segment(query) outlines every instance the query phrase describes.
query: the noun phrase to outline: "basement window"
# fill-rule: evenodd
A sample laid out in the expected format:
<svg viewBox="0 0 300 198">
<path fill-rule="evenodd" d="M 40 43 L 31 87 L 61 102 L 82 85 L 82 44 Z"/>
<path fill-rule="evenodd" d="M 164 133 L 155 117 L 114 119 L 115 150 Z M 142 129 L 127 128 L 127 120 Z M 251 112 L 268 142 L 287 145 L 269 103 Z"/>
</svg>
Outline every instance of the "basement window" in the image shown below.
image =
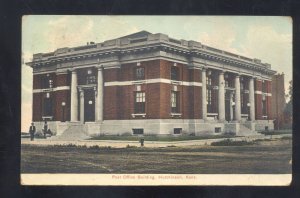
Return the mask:
<svg viewBox="0 0 300 198">
<path fill-rule="evenodd" d="M 133 133 L 133 135 L 143 135 L 144 133 L 144 129 L 140 128 L 136 129 L 132 129 Z"/>
<path fill-rule="evenodd" d="M 181 134 L 182 132 L 182 128 L 174 128 L 174 134 Z"/>
<path fill-rule="evenodd" d="M 220 133 L 221 131 L 221 127 L 215 127 L 215 133 Z"/>
</svg>

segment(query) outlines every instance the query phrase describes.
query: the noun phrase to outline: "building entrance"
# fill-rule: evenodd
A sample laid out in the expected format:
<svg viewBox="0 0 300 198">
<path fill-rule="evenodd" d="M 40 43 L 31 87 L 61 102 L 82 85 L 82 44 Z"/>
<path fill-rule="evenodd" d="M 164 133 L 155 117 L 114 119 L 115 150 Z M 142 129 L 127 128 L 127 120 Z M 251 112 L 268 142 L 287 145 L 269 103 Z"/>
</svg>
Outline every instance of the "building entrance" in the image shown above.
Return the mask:
<svg viewBox="0 0 300 198">
<path fill-rule="evenodd" d="M 231 120 L 230 111 L 231 106 L 230 101 L 230 94 L 227 92 L 226 91 L 225 98 L 225 117 L 226 121 L 230 121 Z"/>
<path fill-rule="evenodd" d="M 94 122 L 95 120 L 95 91 L 92 89 L 86 89 L 84 92 L 84 122 Z"/>
</svg>

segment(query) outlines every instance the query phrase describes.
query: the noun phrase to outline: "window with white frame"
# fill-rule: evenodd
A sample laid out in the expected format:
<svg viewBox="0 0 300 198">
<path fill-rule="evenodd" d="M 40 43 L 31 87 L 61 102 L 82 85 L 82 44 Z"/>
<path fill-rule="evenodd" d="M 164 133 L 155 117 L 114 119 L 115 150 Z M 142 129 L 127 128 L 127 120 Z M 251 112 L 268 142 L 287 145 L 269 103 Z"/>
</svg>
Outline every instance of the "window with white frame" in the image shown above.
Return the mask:
<svg viewBox="0 0 300 198">
<path fill-rule="evenodd" d="M 141 80 L 145 79 L 145 74 L 144 69 L 145 71 L 144 67 L 137 67 L 135 70 L 135 75 L 137 80 Z"/>
<path fill-rule="evenodd" d="M 212 85 L 212 80 L 211 76 L 207 76 L 206 79 L 206 84 L 210 86 Z"/>
<path fill-rule="evenodd" d="M 263 116 L 266 116 L 267 114 L 267 110 L 266 97 L 265 95 L 262 95 L 262 112 Z"/>
<path fill-rule="evenodd" d="M 48 91 L 45 95 L 44 99 L 43 100 L 43 116 L 52 116 L 52 100 L 51 96 L 49 92 Z"/>
<path fill-rule="evenodd" d="M 179 68 L 176 66 L 172 66 L 171 69 L 171 80 L 179 80 Z"/>
<path fill-rule="evenodd" d="M 93 75 L 93 70 L 92 69 L 88 69 L 87 72 L 86 80 L 86 84 L 96 84 L 96 77 L 94 73 Z"/>
<path fill-rule="evenodd" d="M 135 113 L 145 113 L 145 92 L 139 91 L 137 92 L 135 92 Z"/>
<path fill-rule="evenodd" d="M 176 91 L 172 91 L 171 94 L 171 112 L 174 113 L 179 113 L 179 93 Z"/>
<path fill-rule="evenodd" d="M 206 96 L 207 104 L 207 110 L 210 114 L 212 111 L 212 90 L 211 89 L 207 89 L 206 92 L 207 92 Z"/>
</svg>

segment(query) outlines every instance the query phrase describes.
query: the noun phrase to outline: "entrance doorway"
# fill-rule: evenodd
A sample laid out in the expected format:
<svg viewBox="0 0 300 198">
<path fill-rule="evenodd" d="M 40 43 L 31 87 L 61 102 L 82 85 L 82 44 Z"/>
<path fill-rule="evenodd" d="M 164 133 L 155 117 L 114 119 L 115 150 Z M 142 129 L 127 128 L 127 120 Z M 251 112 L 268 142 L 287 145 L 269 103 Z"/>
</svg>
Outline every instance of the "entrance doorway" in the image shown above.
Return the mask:
<svg viewBox="0 0 300 198">
<path fill-rule="evenodd" d="M 94 122 L 95 120 L 95 91 L 92 89 L 87 89 L 85 90 L 84 91 L 84 122 Z"/>
</svg>

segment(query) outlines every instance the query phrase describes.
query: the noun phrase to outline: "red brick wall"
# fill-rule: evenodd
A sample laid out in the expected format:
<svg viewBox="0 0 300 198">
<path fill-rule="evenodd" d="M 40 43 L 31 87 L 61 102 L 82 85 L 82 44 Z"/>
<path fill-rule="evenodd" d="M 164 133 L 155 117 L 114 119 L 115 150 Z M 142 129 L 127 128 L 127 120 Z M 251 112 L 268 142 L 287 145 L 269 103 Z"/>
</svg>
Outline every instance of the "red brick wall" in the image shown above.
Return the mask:
<svg viewBox="0 0 300 198">
<path fill-rule="evenodd" d="M 171 106 L 171 86 L 173 85 L 162 83 L 160 85 L 160 106 L 157 108 L 160 108 L 160 118 L 162 119 L 166 119 L 170 118 Z"/>
<path fill-rule="evenodd" d="M 191 97 L 187 98 L 186 103 L 190 105 L 190 118 L 193 119 L 201 119 L 202 117 L 202 88 L 200 87 L 190 87 L 190 96 Z"/>
<path fill-rule="evenodd" d="M 266 91 L 267 89 L 267 93 L 271 93 L 272 91 L 272 81 L 265 81 L 267 87 Z"/>
<path fill-rule="evenodd" d="M 145 86 L 146 90 L 146 113 L 147 118 L 152 119 L 159 119 L 160 113 L 160 92 L 160 84 L 158 83 L 154 83 L 156 84 L 149 84 Z"/>
<path fill-rule="evenodd" d="M 33 89 L 42 89 L 42 74 L 40 75 L 33 75 Z"/>
<path fill-rule="evenodd" d="M 151 79 L 160 78 L 160 61 L 158 60 L 155 60 L 151 61 L 145 61 L 140 62 L 140 66 L 137 66 L 137 62 L 133 63 L 123 64 L 120 69 L 109 69 L 111 70 L 107 73 L 105 73 L 105 80 L 106 82 L 111 81 L 131 81 L 136 80 L 135 73 L 135 68 L 140 67 L 144 67 L 145 69 L 145 79 Z M 119 71 L 119 76 L 118 78 L 117 72 Z"/>
<path fill-rule="evenodd" d="M 148 79 L 153 79 L 160 78 L 160 61 L 158 60 L 152 60 L 154 61 L 149 61 L 141 62 L 141 66 L 145 68 L 145 78 Z"/>
<path fill-rule="evenodd" d="M 133 112 L 133 104 L 132 106 L 133 100 L 133 96 L 134 87 L 132 86 L 120 86 L 118 90 L 119 91 L 119 95 L 121 96 L 118 101 L 119 103 L 119 109 L 120 115 L 119 113 L 119 119 L 131 119 L 131 115 Z M 113 117 L 118 117 L 117 115 L 113 115 L 115 116 L 110 116 Z M 104 116 L 106 113 L 106 111 L 104 111 Z M 106 104 L 107 102 L 105 101 L 104 103 Z"/>
<path fill-rule="evenodd" d="M 267 115 L 269 120 L 273 119 L 272 114 L 272 96 L 266 96 L 267 110 Z M 272 81 L 266 81 L 267 85 L 267 93 L 272 93 Z"/>
<path fill-rule="evenodd" d="M 160 78 L 171 79 L 171 69 L 172 63 L 168 61 L 164 60 L 160 60 Z"/>
<path fill-rule="evenodd" d="M 70 84 L 70 79 L 69 74 L 61 74 L 49 73 L 50 77 L 53 81 L 53 88 L 61 86 L 69 86 Z M 33 75 L 33 89 L 43 89 L 43 79 L 47 77 L 47 74 L 35 74 L 37 75 Z"/>
<path fill-rule="evenodd" d="M 47 76 L 47 74 L 37 74 L 33 75 L 33 89 L 43 89 L 43 78 L 46 78 Z M 56 87 L 56 74 L 54 73 L 49 73 L 49 78 L 53 80 L 53 87 Z"/>
<path fill-rule="evenodd" d="M 255 116 L 257 120 L 263 119 L 262 118 L 262 95 L 260 94 L 256 94 L 255 92 L 255 115 L 257 116 Z M 262 91 L 262 81 L 256 79 L 255 82 L 255 91 Z"/>
<path fill-rule="evenodd" d="M 189 69 L 190 77 L 189 81 L 190 80 L 192 82 L 202 82 L 202 71 L 198 69 Z"/>
<path fill-rule="evenodd" d="M 118 86 L 106 86 L 108 87 L 104 87 L 104 119 L 109 120 L 117 119 L 118 115 L 118 100 L 117 94 Z M 124 99 L 125 99 L 125 97 L 121 98 Z"/>
<path fill-rule="evenodd" d="M 181 74 L 179 78 L 179 80 L 186 81 L 190 81 L 190 72 L 186 65 L 178 63 L 177 62 L 177 66 L 181 69 L 178 70 L 180 70 L 180 74 Z"/>
<path fill-rule="evenodd" d="M 134 72 L 134 68 L 136 67 L 137 63 L 131 63 L 127 64 L 123 64 L 120 69 L 120 79 L 118 80 L 123 81 L 128 81 L 135 80 L 134 77 L 135 79 Z M 112 71 L 115 72 L 117 71 Z M 113 79 L 112 81 L 114 81 Z"/>
<path fill-rule="evenodd" d="M 119 78 L 119 71 L 121 75 L 124 72 L 122 68 L 122 70 L 117 68 L 113 68 L 111 69 L 105 69 L 103 72 L 104 81 L 106 82 L 119 81 L 124 80 L 121 78 Z"/>
<path fill-rule="evenodd" d="M 182 115 L 183 116 L 181 118 L 185 119 L 189 119 L 190 115 L 190 106 L 188 100 L 190 101 L 192 100 L 189 100 L 190 96 L 190 88 L 186 86 L 178 86 L 178 90 L 180 95 L 180 112 Z"/>
<path fill-rule="evenodd" d="M 69 83 L 69 75 L 67 74 L 57 74 L 56 77 L 56 85 L 57 87 L 62 86 L 67 86 L 71 85 Z"/>
<path fill-rule="evenodd" d="M 32 121 L 42 121 L 42 103 L 43 93 L 33 93 L 33 101 L 32 106 L 33 104 L 32 117 Z"/>
</svg>

